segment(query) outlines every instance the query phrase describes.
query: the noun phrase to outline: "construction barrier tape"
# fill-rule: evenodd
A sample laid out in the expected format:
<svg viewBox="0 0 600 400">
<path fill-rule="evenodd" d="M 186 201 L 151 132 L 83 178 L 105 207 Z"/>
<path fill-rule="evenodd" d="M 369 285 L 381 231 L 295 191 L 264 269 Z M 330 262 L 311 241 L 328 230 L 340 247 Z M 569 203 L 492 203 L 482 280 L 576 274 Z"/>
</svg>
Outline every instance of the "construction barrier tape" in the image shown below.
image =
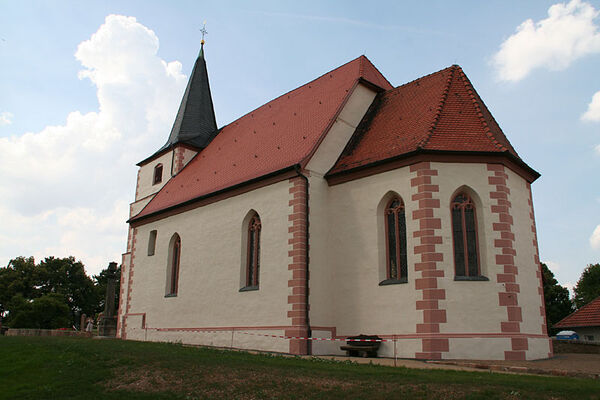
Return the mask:
<svg viewBox="0 0 600 400">
<path fill-rule="evenodd" d="M 247 335 L 287 339 L 303 340 L 324 341 L 356 342 L 393 342 L 397 339 L 362 339 L 340 338 L 331 338 L 309 337 L 293 336 L 277 335 L 267 334 L 253 333 L 244 331 L 232 330 L 217 330 L 213 331 L 203 330 L 198 330 L 197 333 L 235 333 Z M 160 328 L 145 328 L 147 329 L 160 331 Z M 190 331 L 194 331 L 192 328 Z"/>
</svg>

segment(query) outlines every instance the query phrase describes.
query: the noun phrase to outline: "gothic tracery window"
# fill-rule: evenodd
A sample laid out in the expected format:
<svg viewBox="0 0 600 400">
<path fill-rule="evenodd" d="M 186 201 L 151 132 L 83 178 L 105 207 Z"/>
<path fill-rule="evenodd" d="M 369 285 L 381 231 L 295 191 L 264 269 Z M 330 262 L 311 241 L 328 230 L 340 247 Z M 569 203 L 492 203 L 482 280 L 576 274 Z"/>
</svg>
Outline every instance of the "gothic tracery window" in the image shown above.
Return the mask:
<svg viewBox="0 0 600 400">
<path fill-rule="evenodd" d="M 464 193 L 460 193 L 453 198 L 451 206 L 455 270 L 456 277 L 476 277 L 480 275 L 478 248 L 476 209 L 472 199 Z"/>
<path fill-rule="evenodd" d="M 246 287 L 259 287 L 260 259 L 260 244 L 261 222 L 257 213 L 250 220 L 248 225 L 247 248 L 246 277 Z"/>
<path fill-rule="evenodd" d="M 398 197 L 394 197 L 389 202 L 385 210 L 386 247 L 387 269 L 387 279 L 392 280 L 406 280 L 408 275 L 407 270 L 406 220 L 405 219 L 405 208 L 402 199 Z"/>
</svg>

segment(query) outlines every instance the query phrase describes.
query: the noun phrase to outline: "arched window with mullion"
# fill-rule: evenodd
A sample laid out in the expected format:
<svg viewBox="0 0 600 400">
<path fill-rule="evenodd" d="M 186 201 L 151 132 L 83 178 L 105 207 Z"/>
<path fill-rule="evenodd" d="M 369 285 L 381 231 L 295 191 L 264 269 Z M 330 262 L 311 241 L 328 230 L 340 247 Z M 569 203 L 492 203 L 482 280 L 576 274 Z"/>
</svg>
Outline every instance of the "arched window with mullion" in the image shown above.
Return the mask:
<svg viewBox="0 0 600 400">
<path fill-rule="evenodd" d="M 477 230 L 477 222 L 476 209 L 473 201 L 466 193 L 460 193 L 453 198 L 451 206 L 453 239 L 455 267 L 455 273 L 457 277 L 480 277 Z"/>
<path fill-rule="evenodd" d="M 407 258 L 407 250 L 405 208 L 402 199 L 398 197 L 394 197 L 389 201 L 385 211 L 386 246 L 387 272 L 387 279 L 393 281 L 406 281 L 408 277 Z"/>
<path fill-rule="evenodd" d="M 246 287 L 259 287 L 260 259 L 260 244 L 261 222 L 257 213 L 250 220 L 248 226 L 248 232 L 246 276 Z"/>
</svg>

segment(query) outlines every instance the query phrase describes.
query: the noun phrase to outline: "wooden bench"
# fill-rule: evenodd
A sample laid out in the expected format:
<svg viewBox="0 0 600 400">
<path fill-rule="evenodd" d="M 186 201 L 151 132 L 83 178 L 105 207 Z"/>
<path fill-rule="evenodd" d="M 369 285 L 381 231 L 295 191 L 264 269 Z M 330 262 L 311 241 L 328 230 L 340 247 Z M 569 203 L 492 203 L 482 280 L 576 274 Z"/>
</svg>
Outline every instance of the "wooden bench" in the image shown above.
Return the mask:
<svg viewBox="0 0 600 400">
<path fill-rule="evenodd" d="M 347 356 L 377 357 L 377 352 L 381 344 L 381 338 L 377 336 L 370 336 L 361 334 L 361 335 L 349 337 L 347 339 L 346 345 L 341 346 L 340 349 L 346 351 Z"/>
</svg>

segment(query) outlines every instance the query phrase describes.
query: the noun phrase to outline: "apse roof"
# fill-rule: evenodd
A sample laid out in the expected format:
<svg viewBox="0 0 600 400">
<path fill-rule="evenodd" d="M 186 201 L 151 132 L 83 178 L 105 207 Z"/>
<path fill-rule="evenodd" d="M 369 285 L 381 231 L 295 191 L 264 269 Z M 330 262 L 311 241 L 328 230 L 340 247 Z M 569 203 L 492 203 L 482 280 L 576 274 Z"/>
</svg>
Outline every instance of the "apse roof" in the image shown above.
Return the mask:
<svg viewBox="0 0 600 400">
<path fill-rule="evenodd" d="M 339 173 L 421 150 L 442 151 L 507 153 L 521 160 L 460 67 L 454 65 L 440 71 L 423 77 L 383 93 L 378 94 L 350 141 L 329 174 Z"/>
</svg>

